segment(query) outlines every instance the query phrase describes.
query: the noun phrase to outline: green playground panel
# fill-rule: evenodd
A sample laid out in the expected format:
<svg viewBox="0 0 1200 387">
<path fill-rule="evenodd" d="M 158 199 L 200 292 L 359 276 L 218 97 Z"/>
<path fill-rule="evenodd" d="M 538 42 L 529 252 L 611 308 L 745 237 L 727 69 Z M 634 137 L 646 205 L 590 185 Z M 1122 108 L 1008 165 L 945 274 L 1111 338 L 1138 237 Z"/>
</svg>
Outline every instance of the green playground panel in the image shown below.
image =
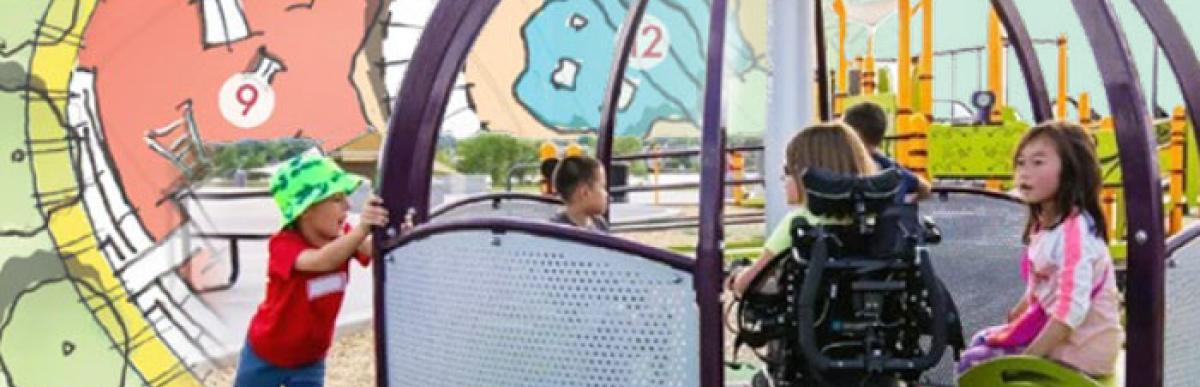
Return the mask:
<svg viewBox="0 0 1200 387">
<path fill-rule="evenodd" d="M 1002 124 L 992 125 L 957 125 L 935 124 L 929 128 L 928 141 L 928 170 L 936 179 L 974 179 L 993 178 L 1010 179 L 1012 174 L 1012 153 L 1029 125 L 1017 120 L 1006 120 Z"/>
<path fill-rule="evenodd" d="M 1113 387 L 1121 385 L 1120 374 L 1097 379 L 1092 379 L 1086 376 L 1052 361 L 1038 357 L 1021 355 L 1001 357 L 978 364 L 958 378 L 958 387 Z"/>
<path fill-rule="evenodd" d="M 928 137 L 928 169 L 935 178 L 946 179 L 976 179 L 991 178 L 1010 179 L 1012 175 L 1012 155 L 1022 136 L 1030 128 L 1029 124 L 1016 120 L 1011 110 L 1006 108 L 1003 113 L 1004 123 L 993 125 L 957 125 L 937 124 L 931 125 Z M 1105 185 L 1120 185 L 1121 177 L 1118 159 L 1115 132 L 1107 131 L 1095 133 L 1097 144 L 1097 155 L 1101 161 Z M 1168 123 L 1164 121 L 1156 124 L 1156 135 L 1159 146 L 1160 171 L 1166 175 L 1170 163 L 1168 143 L 1169 138 Z M 1200 190 L 1199 184 L 1189 184 L 1191 190 Z M 1196 181 L 1195 173 L 1190 173 L 1189 178 Z M 1192 152 L 1196 149 L 1193 143 Z"/>
</svg>

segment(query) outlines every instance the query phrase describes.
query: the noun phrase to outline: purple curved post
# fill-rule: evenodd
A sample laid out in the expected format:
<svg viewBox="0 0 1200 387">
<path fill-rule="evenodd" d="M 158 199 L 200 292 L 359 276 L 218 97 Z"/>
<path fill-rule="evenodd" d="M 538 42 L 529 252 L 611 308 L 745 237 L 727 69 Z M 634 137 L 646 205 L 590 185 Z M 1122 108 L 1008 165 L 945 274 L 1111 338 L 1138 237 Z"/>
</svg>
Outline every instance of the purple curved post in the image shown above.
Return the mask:
<svg viewBox="0 0 1200 387">
<path fill-rule="evenodd" d="M 1163 383 L 1164 347 L 1165 268 L 1162 193 L 1159 177 L 1156 142 L 1140 83 L 1125 37 L 1112 6 L 1108 1 L 1071 0 L 1087 35 L 1103 79 L 1110 107 L 1114 118 L 1122 171 L 1122 181 L 1126 194 L 1126 216 L 1128 224 L 1128 285 L 1126 293 L 1128 340 L 1126 362 L 1126 386 L 1162 387 Z"/>
<path fill-rule="evenodd" d="M 813 0 L 814 12 L 814 31 L 816 51 L 816 77 L 818 90 L 818 112 L 819 116 L 822 121 L 828 121 L 832 119 L 832 110 L 830 106 L 830 94 L 832 90 L 829 86 L 829 81 L 827 53 L 827 42 L 825 37 L 824 14 L 824 0 Z"/>
<path fill-rule="evenodd" d="M 1196 53 L 1179 22 L 1165 2 L 1161 0 L 1131 0 L 1154 34 L 1159 45 L 1162 49 L 1175 75 L 1181 89 L 1188 112 L 1188 116 L 1195 122 L 1195 118 L 1200 116 L 1200 63 L 1197 59 Z M 1195 132 L 1194 138 L 1200 141 L 1200 125 L 1192 125 Z"/>
<path fill-rule="evenodd" d="M 1014 48 L 1026 82 L 1033 116 L 1035 122 L 1042 122 L 1053 118 L 1051 111 L 1049 95 L 1039 60 L 1034 50 L 1032 41 L 1018 9 L 1012 0 L 991 0 L 992 6 L 1008 33 L 1009 41 Z"/>
<path fill-rule="evenodd" d="M 387 227 L 374 229 L 373 236 L 376 263 L 373 267 L 374 275 L 374 296 L 377 386 L 387 386 L 384 299 L 382 295 L 386 273 L 378 262 L 385 252 L 384 247 L 397 232 L 399 223 L 404 221 L 406 212 L 413 210 L 417 222 L 423 221 L 427 217 L 429 190 L 434 150 L 447 99 L 469 48 L 499 0 L 441 1 L 434 10 L 414 52 L 390 119 L 387 140 L 380 163 L 380 195 L 391 214 L 391 222 Z"/>
<path fill-rule="evenodd" d="M 700 314 L 701 387 L 719 387 L 724 385 L 723 346 L 723 317 L 719 299 L 723 274 L 721 265 L 723 260 L 723 232 L 724 184 L 726 164 L 725 139 L 721 123 L 722 111 L 721 94 L 727 0 L 713 0 L 710 14 L 706 66 L 706 74 L 701 149 L 701 185 L 699 214 L 700 222 L 697 251 L 697 267 L 695 281 Z"/>
<path fill-rule="evenodd" d="M 649 0 L 637 0 L 630 8 L 618 34 L 618 39 L 614 51 L 615 56 L 602 103 L 600 121 L 597 136 L 596 157 L 607 173 L 611 175 L 612 148 L 616 115 L 618 109 L 620 92 L 629 57 L 628 53 L 635 41 L 637 28 L 640 24 L 645 10 Z M 604 217 L 608 217 L 607 211 Z"/>
</svg>

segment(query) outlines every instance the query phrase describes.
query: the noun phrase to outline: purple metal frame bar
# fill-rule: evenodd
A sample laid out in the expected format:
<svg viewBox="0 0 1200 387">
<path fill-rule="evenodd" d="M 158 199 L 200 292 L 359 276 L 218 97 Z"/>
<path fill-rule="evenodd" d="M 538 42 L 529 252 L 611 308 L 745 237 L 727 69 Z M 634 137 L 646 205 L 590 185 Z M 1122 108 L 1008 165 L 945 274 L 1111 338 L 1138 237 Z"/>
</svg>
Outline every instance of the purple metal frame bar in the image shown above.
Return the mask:
<svg viewBox="0 0 1200 387">
<path fill-rule="evenodd" d="M 1196 223 L 1182 230 L 1169 238 L 1166 242 L 1166 256 L 1172 258 L 1175 252 L 1182 248 L 1187 244 L 1199 238 L 1200 238 L 1200 223 Z"/>
<path fill-rule="evenodd" d="M 698 188 L 703 186 L 703 182 L 699 183 L 681 183 L 653 185 L 614 187 L 609 190 L 610 193 L 636 192 L 641 192 L 659 190 L 676 190 L 694 188 Z M 761 179 L 746 179 L 744 180 L 738 180 L 726 181 L 722 183 L 725 186 L 736 186 L 762 184 L 765 180 Z"/>
<path fill-rule="evenodd" d="M 1022 204 L 1025 203 L 1021 198 L 1007 193 L 984 189 L 965 187 L 956 187 L 938 186 L 933 188 L 933 192 L 936 194 L 965 194 L 989 197 L 990 198 L 1006 201 Z"/>
<path fill-rule="evenodd" d="M 635 42 L 637 30 L 649 0 L 638 0 L 630 6 L 618 35 L 618 39 L 613 54 L 615 55 L 602 104 L 600 120 L 597 136 L 596 157 L 607 173 L 611 176 L 612 147 L 616 116 L 621 87 L 623 87 L 623 80 L 629 57 L 628 52 Z"/>
<path fill-rule="evenodd" d="M 702 152 L 701 158 L 700 225 L 698 236 L 696 281 L 695 282 L 700 314 L 700 377 L 702 387 L 719 387 L 724 385 L 723 341 L 724 321 L 722 307 L 719 299 L 721 291 L 723 254 L 723 231 L 724 187 L 726 164 L 725 139 L 721 119 L 722 115 L 721 90 L 722 83 L 727 0 L 713 0 L 710 13 L 706 67 L 706 74 L 701 146 Z"/>
<path fill-rule="evenodd" d="M 414 52 L 402 85 L 403 92 L 396 99 L 389 124 L 389 130 L 380 165 L 380 196 L 385 198 L 384 204 L 393 215 L 388 227 L 374 229 L 373 240 L 377 259 L 385 253 L 384 247 L 397 232 L 399 222 L 403 221 L 408 210 L 414 210 L 414 220 L 421 222 L 427 217 L 430 179 L 432 171 L 433 154 L 446 102 L 469 48 L 499 0 L 441 1 L 434 10 Z M 386 272 L 381 264 L 375 264 L 374 269 L 374 323 L 376 346 L 376 384 L 380 387 L 387 386 L 388 382 L 383 285 L 386 280 Z"/>
<path fill-rule="evenodd" d="M 426 224 L 401 237 L 393 248 L 399 248 L 409 243 L 434 235 L 453 231 L 488 230 L 499 233 L 516 232 L 543 237 L 551 237 L 608 249 L 642 257 L 655 262 L 667 265 L 673 268 L 691 273 L 696 270 L 696 261 L 688 257 L 673 252 L 652 247 L 605 234 L 554 223 L 502 218 L 484 218 L 469 220 L 457 220 Z"/>
<path fill-rule="evenodd" d="M 1189 116 L 1195 123 L 1196 117 L 1200 117 L 1200 62 L 1198 62 L 1196 53 L 1179 22 L 1167 4 L 1161 0 L 1131 0 L 1154 34 L 1159 45 L 1162 49 L 1175 75 L 1181 89 Z M 1200 125 L 1193 125 L 1196 141 L 1200 141 Z"/>
<path fill-rule="evenodd" d="M 460 207 L 478 202 L 493 201 L 509 201 L 513 200 L 530 201 L 534 201 L 549 204 L 554 204 L 559 205 L 563 204 L 562 200 L 556 197 L 547 196 L 515 192 L 501 192 L 497 193 L 489 193 L 481 194 L 465 198 L 461 200 L 445 204 L 431 211 L 429 215 L 429 219 L 435 218 L 448 212 Z"/>
<path fill-rule="evenodd" d="M 1035 51 L 1032 50 L 1034 46 L 1019 10 L 1011 0 L 991 0 L 992 5 L 1009 36 L 1009 40 L 1016 52 L 1027 86 L 1032 112 L 1035 122 L 1042 122 L 1053 118 L 1048 90 L 1046 85 L 1041 66 Z"/>
<path fill-rule="evenodd" d="M 612 156 L 611 161 L 628 161 L 648 159 L 654 159 L 672 157 L 682 157 L 699 155 L 703 151 L 700 149 L 687 149 L 683 150 L 675 150 L 652 152 L 635 154 L 620 156 Z M 760 152 L 765 148 L 762 146 L 743 146 L 741 147 L 733 147 L 726 149 L 726 152 Z"/>
<path fill-rule="evenodd" d="M 1130 54 L 1129 47 L 1112 5 L 1108 1 L 1090 0 L 1071 0 L 1087 35 L 1103 79 L 1111 111 L 1114 118 L 1127 205 L 1126 214 L 1128 225 L 1128 286 L 1126 292 L 1128 338 L 1125 385 L 1132 386 L 1162 387 L 1163 383 L 1164 347 L 1165 270 L 1162 192 L 1158 177 L 1157 150 L 1150 119 L 1140 81 Z"/>
</svg>

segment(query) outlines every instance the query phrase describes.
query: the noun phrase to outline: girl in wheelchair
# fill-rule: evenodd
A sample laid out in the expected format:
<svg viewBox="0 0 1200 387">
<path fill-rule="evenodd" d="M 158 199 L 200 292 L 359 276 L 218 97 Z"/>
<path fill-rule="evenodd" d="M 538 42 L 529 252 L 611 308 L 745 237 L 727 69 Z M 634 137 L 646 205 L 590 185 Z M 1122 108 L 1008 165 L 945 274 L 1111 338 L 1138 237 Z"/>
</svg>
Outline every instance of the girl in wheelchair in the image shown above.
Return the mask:
<svg viewBox="0 0 1200 387">
<path fill-rule="evenodd" d="M 867 150 L 856 133 L 838 122 L 810 126 L 793 137 L 787 148 L 784 180 L 789 202 L 797 205 L 768 236 L 760 259 L 741 272 L 731 273 L 726 283 L 739 302 L 737 343 L 764 350 L 769 386 L 836 386 L 847 385 L 894 386 L 899 381 L 915 382 L 922 372 L 937 364 L 946 346 L 962 342 L 950 298 L 934 274 L 925 245 L 937 237 L 931 223 L 920 222 L 915 206 L 896 202 L 902 176 L 894 169 L 878 172 Z"/>
</svg>

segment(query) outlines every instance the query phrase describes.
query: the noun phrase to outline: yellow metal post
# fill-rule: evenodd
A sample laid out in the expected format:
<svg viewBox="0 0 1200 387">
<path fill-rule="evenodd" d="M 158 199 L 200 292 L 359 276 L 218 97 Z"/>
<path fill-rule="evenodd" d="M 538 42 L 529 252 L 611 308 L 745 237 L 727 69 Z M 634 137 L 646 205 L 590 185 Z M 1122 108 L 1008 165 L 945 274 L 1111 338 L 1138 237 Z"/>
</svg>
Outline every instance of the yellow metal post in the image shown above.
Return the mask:
<svg viewBox="0 0 1200 387">
<path fill-rule="evenodd" d="M 846 12 L 843 0 L 834 0 L 832 7 L 838 18 L 838 37 L 839 45 L 837 79 L 836 77 L 837 88 L 834 97 L 834 117 L 840 117 L 845 108 L 845 99 L 848 95 L 848 80 L 847 71 L 848 61 L 846 57 Z"/>
<path fill-rule="evenodd" d="M 1092 125 L 1092 121 L 1090 105 L 1090 94 L 1086 92 L 1082 92 L 1079 98 L 1078 104 L 1079 114 L 1079 121 L 1080 125 L 1086 128 L 1090 127 Z"/>
<path fill-rule="evenodd" d="M 997 14 L 994 9 L 989 9 L 989 18 L 987 31 L 988 77 L 988 82 L 989 90 L 994 94 L 995 102 L 991 112 L 990 119 L 993 122 L 1000 122 L 1002 118 L 1001 115 L 1001 108 L 1006 105 L 1004 93 L 1004 57 L 1003 43 L 1001 31 L 1001 25 Z"/>
<path fill-rule="evenodd" d="M 1187 143 L 1185 132 L 1187 124 L 1186 109 L 1182 106 L 1176 106 L 1173 112 L 1170 123 L 1171 136 L 1170 147 L 1170 181 L 1169 189 L 1170 199 L 1172 203 L 1168 227 L 1168 234 L 1174 234 L 1182 228 L 1182 220 L 1186 203 L 1184 199 L 1184 167 L 1185 163 L 1184 156 Z"/>
<path fill-rule="evenodd" d="M 861 71 L 862 85 L 862 95 L 874 95 L 876 87 L 875 58 L 873 53 L 874 45 L 874 35 L 868 36 L 867 51 L 863 67 Z"/>
<path fill-rule="evenodd" d="M 728 160 L 731 180 L 738 181 L 744 179 L 744 170 L 745 162 L 744 157 L 740 152 L 732 151 L 728 155 Z M 744 198 L 744 187 L 740 184 L 732 186 L 733 203 L 736 205 L 741 205 Z"/>
<path fill-rule="evenodd" d="M 1068 62 L 1067 39 L 1065 34 L 1061 34 L 1058 38 L 1057 42 L 1058 52 L 1058 94 L 1056 106 L 1056 115 L 1058 120 L 1065 120 L 1067 113 L 1067 92 L 1068 70 Z"/>
<path fill-rule="evenodd" d="M 900 137 L 896 147 L 897 152 L 900 156 L 899 160 L 902 165 L 912 168 L 912 159 L 910 153 L 911 148 L 910 117 L 912 113 L 911 57 L 910 45 L 911 41 L 911 14 L 908 0 L 896 0 L 898 23 L 898 32 L 897 71 L 896 84 L 894 88 L 897 97 L 895 122 L 896 132 Z"/>
<path fill-rule="evenodd" d="M 906 153 L 908 158 L 908 163 L 904 165 L 913 172 L 928 180 L 932 179 L 928 171 L 928 155 L 927 146 L 928 131 L 930 124 L 925 115 L 921 114 L 916 114 L 911 116 L 910 131 L 911 140 Z"/>
<path fill-rule="evenodd" d="M 932 0 L 920 0 L 920 6 L 922 10 L 922 48 L 918 66 L 919 69 L 920 101 L 921 112 L 930 123 L 933 119 L 933 90 L 932 86 L 933 78 L 932 70 L 933 62 L 933 15 Z"/>
<path fill-rule="evenodd" d="M 1113 217 L 1114 211 L 1114 206 L 1116 202 L 1116 189 L 1107 187 L 1102 189 L 1101 202 L 1102 200 L 1102 212 L 1105 218 L 1108 235 L 1115 235 L 1117 220 Z M 1115 240 L 1121 237 L 1113 238 L 1111 239 Z"/>
</svg>

